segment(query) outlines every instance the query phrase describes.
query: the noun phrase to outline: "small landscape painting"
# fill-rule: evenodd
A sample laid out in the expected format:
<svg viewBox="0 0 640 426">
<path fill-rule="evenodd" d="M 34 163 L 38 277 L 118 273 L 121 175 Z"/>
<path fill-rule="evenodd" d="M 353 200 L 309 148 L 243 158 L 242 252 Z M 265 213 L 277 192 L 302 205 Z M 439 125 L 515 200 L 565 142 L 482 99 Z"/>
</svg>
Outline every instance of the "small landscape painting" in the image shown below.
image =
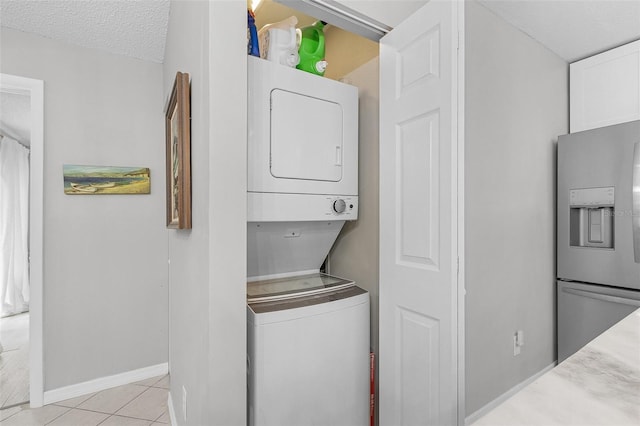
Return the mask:
<svg viewBox="0 0 640 426">
<path fill-rule="evenodd" d="M 133 167 L 99 166 L 63 165 L 64 185 L 64 194 L 83 195 L 116 194 L 150 194 L 150 168 Z"/>
</svg>

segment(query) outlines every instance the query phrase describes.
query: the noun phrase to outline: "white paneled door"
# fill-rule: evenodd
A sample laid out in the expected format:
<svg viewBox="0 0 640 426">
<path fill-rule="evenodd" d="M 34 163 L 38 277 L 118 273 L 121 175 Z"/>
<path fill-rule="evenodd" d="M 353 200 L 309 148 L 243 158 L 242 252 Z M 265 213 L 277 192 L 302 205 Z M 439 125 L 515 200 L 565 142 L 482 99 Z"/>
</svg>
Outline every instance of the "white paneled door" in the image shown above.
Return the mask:
<svg viewBox="0 0 640 426">
<path fill-rule="evenodd" d="M 380 352 L 379 356 L 380 404 L 380 425 L 453 425 L 458 423 L 457 298 L 457 196 L 457 45 L 458 41 L 457 2 L 432 0 L 380 40 Z"/>
</svg>

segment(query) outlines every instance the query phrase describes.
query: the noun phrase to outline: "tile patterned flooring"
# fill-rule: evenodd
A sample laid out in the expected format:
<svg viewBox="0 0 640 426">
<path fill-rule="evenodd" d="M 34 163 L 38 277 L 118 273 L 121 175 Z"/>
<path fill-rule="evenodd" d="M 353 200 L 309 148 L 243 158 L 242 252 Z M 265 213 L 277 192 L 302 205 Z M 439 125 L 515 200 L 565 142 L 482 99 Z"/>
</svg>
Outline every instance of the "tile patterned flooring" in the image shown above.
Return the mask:
<svg viewBox="0 0 640 426">
<path fill-rule="evenodd" d="M 29 312 L 17 315 L 6 317 L 0 319 L 0 339 L 3 349 L 0 353 L 0 409 L 11 406 L 23 404 L 29 400 Z"/>
<path fill-rule="evenodd" d="M 0 410 L 0 425 L 5 426 L 109 426 L 163 426 L 170 425 L 167 403 L 170 376 L 166 375 L 106 390 L 59 402 L 35 409 L 31 409 L 26 405 Z"/>
</svg>

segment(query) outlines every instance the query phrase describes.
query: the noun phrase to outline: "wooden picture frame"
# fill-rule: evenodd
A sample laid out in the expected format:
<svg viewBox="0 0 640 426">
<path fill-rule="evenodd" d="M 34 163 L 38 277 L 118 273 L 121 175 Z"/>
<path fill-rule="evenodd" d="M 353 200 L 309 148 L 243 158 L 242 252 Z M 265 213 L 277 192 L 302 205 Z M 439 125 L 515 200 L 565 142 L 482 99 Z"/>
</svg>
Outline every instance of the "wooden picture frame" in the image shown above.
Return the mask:
<svg viewBox="0 0 640 426">
<path fill-rule="evenodd" d="M 174 229 L 191 229 L 192 225 L 191 204 L 191 182 L 190 117 L 190 95 L 189 74 L 177 72 L 165 115 L 166 145 L 166 227 Z"/>
</svg>

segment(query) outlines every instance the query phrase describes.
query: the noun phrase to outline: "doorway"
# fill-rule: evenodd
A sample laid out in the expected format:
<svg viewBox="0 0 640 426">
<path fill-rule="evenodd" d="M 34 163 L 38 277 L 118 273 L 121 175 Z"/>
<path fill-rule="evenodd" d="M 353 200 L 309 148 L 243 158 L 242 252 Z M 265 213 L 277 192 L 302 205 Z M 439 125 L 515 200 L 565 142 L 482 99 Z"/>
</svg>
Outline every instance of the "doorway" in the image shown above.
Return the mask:
<svg viewBox="0 0 640 426">
<path fill-rule="evenodd" d="M 10 293 L 10 297 L 3 297 L 3 314 L 4 318 L 0 319 L 0 343 L 4 346 L 4 350 L 0 355 L 10 365 L 7 372 L 12 380 L 4 382 L 0 403 L 5 408 L 29 401 L 32 407 L 43 406 L 42 304 L 43 222 L 43 136 L 44 124 L 43 81 L 0 73 L 0 96 L 2 100 L 2 107 L 14 108 L 18 112 L 10 123 L 3 123 L 3 155 L 9 153 L 4 148 L 10 148 L 14 151 L 24 154 L 28 152 L 29 169 L 20 181 L 28 180 L 25 204 L 27 213 L 16 215 L 11 219 L 23 223 L 21 244 L 26 251 L 22 253 L 24 269 L 16 268 L 11 273 L 12 281 L 5 285 L 12 286 L 11 290 L 3 288 L 3 293 Z M 3 110 L 2 116 L 5 121 L 12 116 Z M 3 271 L 9 275 L 7 267 L 2 267 Z M 16 124 L 19 118 L 22 124 Z M 11 205 L 16 204 L 12 198 Z M 7 382 L 11 386 L 4 386 Z"/>
<path fill-rule="evenodd" d="M 0 97 L 0 195 L 0 356 L 2 360 L 2 367 L 0 371 L 0 381 L 3 385 L 0 391 L 0 410 L 29 402 L 29 371 L 28 367 L 29 351 L 29 311 L 28 228 L 30 125 L 30 95 L 1 92 Z"/>
</svg>

